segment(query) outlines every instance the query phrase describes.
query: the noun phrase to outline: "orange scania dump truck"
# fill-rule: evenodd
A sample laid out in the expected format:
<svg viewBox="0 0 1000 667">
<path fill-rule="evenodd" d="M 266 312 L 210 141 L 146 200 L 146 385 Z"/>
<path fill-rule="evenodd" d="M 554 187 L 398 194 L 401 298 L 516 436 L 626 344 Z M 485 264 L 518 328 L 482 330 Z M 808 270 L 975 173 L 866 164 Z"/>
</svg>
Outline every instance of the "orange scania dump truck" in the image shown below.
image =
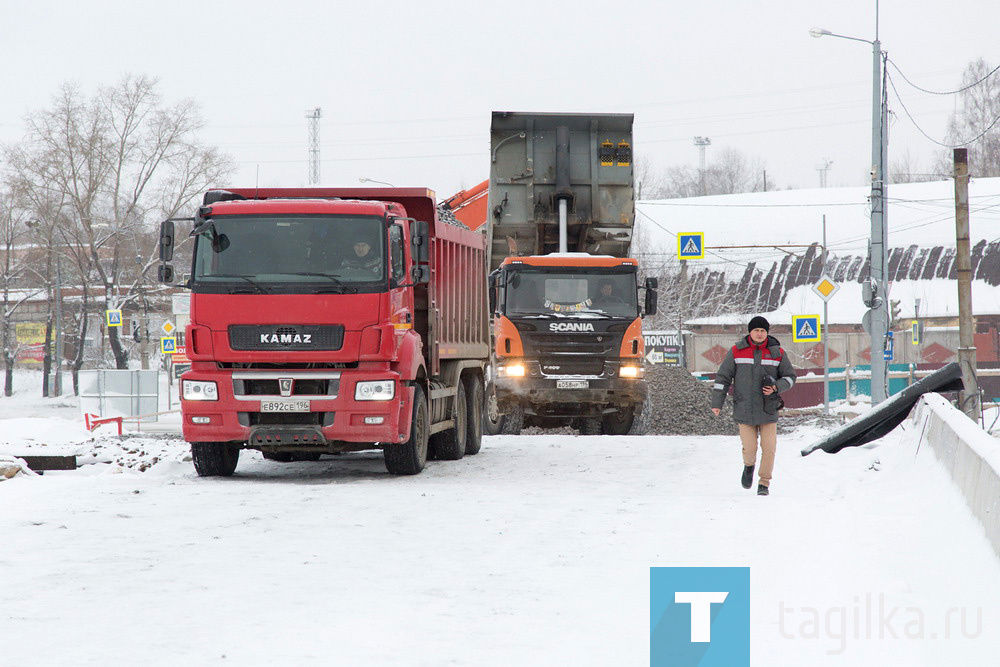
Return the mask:
<svg viewBox="0 0 1000 667">
<path fill-rule="evenodd" d="M 470 228 L 486 223 L 490 269 L 489 306 L 493 323 L 492 354 L 487 374 L 485 430 L 489 433 L 517 434 L 527 424 L 549 427 L 572 425 L 587 434 L 626 434 L 642 411 L 647 392 L 643 364 L 644 355 L 641 317 L 656 312 L 656 279 L 648 277 L 640 286 L 638 261 L 629 257 L 635 211 L 632 160 L 632 114 L 562 114 L 493 112 L 491 127 L 490 178 L 488 183 L 457 194 L 443 204 Z"/>
</svg>

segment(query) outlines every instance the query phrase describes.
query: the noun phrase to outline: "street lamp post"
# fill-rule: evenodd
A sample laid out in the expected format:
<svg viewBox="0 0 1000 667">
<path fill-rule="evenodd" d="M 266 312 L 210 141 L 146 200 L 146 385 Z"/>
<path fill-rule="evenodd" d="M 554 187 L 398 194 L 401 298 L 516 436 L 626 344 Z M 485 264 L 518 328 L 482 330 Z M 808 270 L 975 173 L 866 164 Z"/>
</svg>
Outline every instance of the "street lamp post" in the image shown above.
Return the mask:
<svg viewBox="0 0 1000 667">
<path fill-rule="evenodd" d="M 873 49 L 872 142 L 871 193 L 870 197 L 871 219 L 871 231 L 869 243 L 869 281 L 863 290 L 864 303 L 869 308 L 871 367 L 871 390 L 872 404 L 876 405 L 887 398 L 887 363 L 884 353 L 889 326 L 888 269 L 888 254 L 886 212 L 887 184 L 885 178 L 887 170 L 887 107 L 886 92 L 883 85 L 884 57 L 878 37 L 876 6 L 876 39 L 872 41 L 833 33 L 822 28 L 813 28 L 808 32 L 814 37 L 830 36 L 871 44 Z"/>
</svg>

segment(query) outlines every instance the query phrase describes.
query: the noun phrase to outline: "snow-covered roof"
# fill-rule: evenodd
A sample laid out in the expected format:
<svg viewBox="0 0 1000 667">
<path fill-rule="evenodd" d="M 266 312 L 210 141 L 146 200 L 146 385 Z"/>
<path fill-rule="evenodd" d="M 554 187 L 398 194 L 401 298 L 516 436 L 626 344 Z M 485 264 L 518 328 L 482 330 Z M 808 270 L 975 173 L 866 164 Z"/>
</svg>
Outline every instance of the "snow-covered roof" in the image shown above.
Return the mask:
<svg viewBox="0 0 1000 667">
<path fill-rule="evenodd" d="M 870 233 L 869 188 L 856 187 L 784 191 L 657 201 L 639 201 L 636 224 L 655 247 L 634 253 L 647 265 L 676 253 L 676 233 L 699 232 L 705 233 L 706 259 L 689 261 L 689 272 L 708 271 L 724 274 L 732 289 L 758 290 L 761 309 L 773 323 L 791 323 L 792 314 L 822 313 L 822 299 L 811 290 L 822 270 L 818 248 L 721 248 L 712 246 L 762 245 L 805 245 L 822 243 L 823 216 L 827 217 L 828 271 L 842 287 L 829 303 L 831 323 L 859 323 L 866 309 L 862 303 L 860 281 L 867 272 L 865 261 Z M 957 316 L 957 285 L 954 279 L 955 210 L 953 181 L 889 186 L 887 219 L 890 254 L 890 299 L 900 301 L 901 317 L 914 317 L 915 299 L 920 298 L 920 316 L 943 317 Z M 1000 314 L 1000 178 L 983 178 L 970 182 L 970 236 L 973 247 L 973 307 L 976 314 Z M 725 324 L 744 321 L 744 313 L 689 321 L 693 324 Z"/>
</svg>

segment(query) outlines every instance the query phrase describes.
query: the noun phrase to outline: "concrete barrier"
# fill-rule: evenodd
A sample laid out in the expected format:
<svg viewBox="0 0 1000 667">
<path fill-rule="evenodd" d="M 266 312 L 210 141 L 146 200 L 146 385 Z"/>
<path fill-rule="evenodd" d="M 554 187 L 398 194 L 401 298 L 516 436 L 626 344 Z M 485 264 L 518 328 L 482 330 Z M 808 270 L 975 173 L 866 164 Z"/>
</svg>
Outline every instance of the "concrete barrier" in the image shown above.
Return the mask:
<svg viewBox="0 0 1000 667">
<path fill-rule="evenodd" d="M 973 514 L 983 526 L 995 552 L 1000 556 L 1000 441 L 992 437 L 937 393 L 924 394 L 915 407 L 912 416 L 920 441 L 920 446 L 930 446 L 960 489 Z"/>
</svg>

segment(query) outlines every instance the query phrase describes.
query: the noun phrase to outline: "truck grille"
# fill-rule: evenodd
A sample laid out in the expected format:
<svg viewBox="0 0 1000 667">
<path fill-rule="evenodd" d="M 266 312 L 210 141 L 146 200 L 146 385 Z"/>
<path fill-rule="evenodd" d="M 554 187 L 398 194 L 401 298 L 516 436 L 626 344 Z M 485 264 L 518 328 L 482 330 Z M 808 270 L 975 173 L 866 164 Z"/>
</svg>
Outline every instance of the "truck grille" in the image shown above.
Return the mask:
<svg viewBox="0 0 1000 667">
<path fill-rule="evenodd" d="M 539 360 L 542 374 L 548 376 L 577 375 L 599 376 L 603 374 L 604 368 L 604 359 L 600 358 L 562 355 L 547 355 Z"/>
<path fill-rule="evenodd" d="M 228 328 L 230 348 L 234 350 L 340 350 L 343 344 L 344 327 L 340 325 L 232 325 Z"/>
<path fill-rule="evenodd" d="M 312 373 L 279 371 L 236 371 L 232 375 L 234 397 L 239 400 L 258 400 L 264 397 L 270 398 L 295 397 L 327 399 L 336 397 L 339 392 L 340 372 L 316 372 Z M 283 386 L 286 392 L 281 392 Z"/>
<path fill-rule="evenodd" d="M 519 331 L 526 356 L 569 355 L 583 355 L 618 356 L 621 342 L 621 334 L 611 333 L 596 333 L 534 332 Z"/>
</svg>

